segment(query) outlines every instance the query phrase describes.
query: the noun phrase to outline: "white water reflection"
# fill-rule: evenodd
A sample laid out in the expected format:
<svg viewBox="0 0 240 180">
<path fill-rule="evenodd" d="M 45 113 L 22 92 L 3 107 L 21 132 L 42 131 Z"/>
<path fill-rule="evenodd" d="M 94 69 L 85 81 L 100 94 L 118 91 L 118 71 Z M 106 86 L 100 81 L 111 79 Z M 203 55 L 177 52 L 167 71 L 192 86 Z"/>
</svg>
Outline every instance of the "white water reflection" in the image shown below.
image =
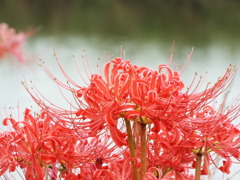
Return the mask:
<svg viewBox="0 0 240 180">
<path fill-rule="evenodd" d="M 58 68 L 53 54 L 55 49 L 56 54 L 65 70 L 71 77 L 79 83 L 83 83 L 74 65 L 72 54 L 74 55 L 79 62 L 80 67 L 83 51 L 83 49 L 87 50 L 87 56 L 92 72 L 99 72 L 97 65 L 98 64 L 103 66 L 107 60 L 105 56 L 106 52 L 110 52 L 111 55 L 119 57 L 120 45 L 123 45 L 126 53 L 126 58 L 131 60 L 133 64 L 140 66 L 147 66 L 157 70 L 158 64 L 168 63 L 168 61 L 171 49 L 171 42 L 167 45 L 154 42 L 146 42 L 143 44 L 136 42 L 130 42 L 126 43 L 122 42 L 116 43 L 108 42 L 102 43 L 98 40 L 83 38 L 71 38 L 62 40 L 55 38 L 37 38 L 26 44 L 26 50 L 33 56 L 34 62 L 26 66 L 20 65 L 13 59 L 4 58 L 0 63 L 0 87 L 1 91 L 0 96 L 0 118 L 5 117 L 5 112 L 9 112 L 9 107 L 16 108 L 18 105 L 23 112 L 25 107 L 33 107 L 33 109 L 37 109 L 37 107 L 21 83 L 25 78 L 27 82 L 32 80 L 34 84 L 48 99 L 61 106 L 67 106 L 67 104 L 62 97 L 58 90 L 57 86 L 49 79 L 38 65 L 38 58 L 42 59 L 56 76 L 66 82 Z M 240 68 L 240 55 L 239 46 L 234 49 L 223 44 L 214 43 L 204 49 L 196 47 L 193 53 L 192 58 L 182 76 L 186 84 L 190 84 L 196 71 L 203 76 L 208 71 L 206 82 L 215 82 L 219 76 L 222 76 L 229 65 L 230 64 L 236 65 L 237 68 Z M 180 48 L 176 42 L 173 60 L 182 67 L 187 58 L 188 54 L 192 47 Z M 240 94 L 240 73 L 238 72 L 235 80 L 231 88 L 231 95 L 228 97 L 230 102 Z M 82 75 L 86 74 L 84 68 L 82 68 Z M 240 123 L 239 118 L 235 123 Z M 2 126 L 0 130 L 5 130 Z M 221 173 L 218 177 L 222 177 Z M 102 59 L 99 62 L 98 58 Z M 18 113 L 16 109 L 15 113 Z"/>
</svg>

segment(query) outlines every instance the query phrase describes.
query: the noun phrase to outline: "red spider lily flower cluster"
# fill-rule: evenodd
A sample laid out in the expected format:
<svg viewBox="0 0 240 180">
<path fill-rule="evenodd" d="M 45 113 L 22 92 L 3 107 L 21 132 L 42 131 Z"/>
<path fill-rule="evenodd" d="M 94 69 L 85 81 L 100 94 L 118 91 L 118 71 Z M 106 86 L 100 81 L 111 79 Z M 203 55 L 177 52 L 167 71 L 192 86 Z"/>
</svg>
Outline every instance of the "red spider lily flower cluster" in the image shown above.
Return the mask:
<svg viewBox="0 0 240 180">
<path fill-rule="evenodd" d="M 96 174 L 95 169 L 101 169 L 102 166 L 101 157 L 107 162 L 113 159 L 120 159 L 114 154 L 115 146 L 108 142 L 109 137 L 105 135 L 106 136 L 93 137 L 89 139 L 86 133 L 67 127 L 60 119 L 58 122 L 54 122 L 50 116 L 45 112 L 43 111 L 39 114 L 32 115 L 29 109 L 25 109 L 24 119 L 21 121 L 17 121 L 12 118 L 5 118 L 2 123 L 5 125 L 11 124 L 13 130 L 11 131 L 0 133 L 0 171 L 0 175 L 2 175 L 7 171 L 11 172 L 15 171 L 17 167 L 19 167 L 25 170 L 25 175 L 26 179 L 34 179 L 39 180 L 44 179 L 45 176 L 49 175 L 53 179 L 57 179 L 58 172 L 61 172 L 60 176 L 69 179 L 76 176 L 76 172 L 82 172 L 77 176 L 82 178 L 92 177 Z"/>
<path fill-rule="evenodd" d="M 200 175 L 211 175 L 211 168 L 215 167 L 224 173 L 229 174 L 233 161 L 240 161 L 240 131 L 239 126 L 232 122 L 240 116 L 240 105 L 238 101 L 234 102 L 231 106 L 225 106 L 225 101 L 217 107 L 215 101 L 229 87 L 236 73 L 235 67 L 230 66 L 222 77 L 214 84 L 200 91 L 202 81 L 200 80 L 194 87 L 195 81 L 187 88 L 181 79 L 181 73 L 172 69 L 169 65 L 161 64 L 157 71 L 150 68 L 133 65 L 130 61 L 117 58 L 105 64 L 104 74 L 92 74 L 89 83 L 85 87 L 80 86 L 66 74 L 61 66 L 59 66 L 69 83 L 64 84 L 55 77 L 46 66 L 42 63 L 43 70 L 60 86 L 68 90 L 73 94 L 76 104 L 70 103 L 71 109 L 63 109 L 53 104 L 46 99 L 35 89 L 28 88 L 27 84 L 23 83 L 26 89 L 42 110 L 39 116 L 33 117 L 26 109 L 24 120 L 19 122 L 10 118 L 4 119 L 4 124 L 10 121 L 15 131 L 2 133 L 1 147 L 10 147 L 3 152 L 1 170 L 1 175 L 6 171 L 14 171 L 18 165 L 26 170 L 26 178 L 31 176 L 37 179 L 41 179 L 51 173 L 53 178 L 57 176 L 69 179 L 90 179 L 153 180 L 157 179 L 164 180 L 177 179 L 200 180 Z M 195 169 L 195 175 L 190 173 Z"/>
<path fill-rule="evenodd" d="M 14 55 L 20 63 L 24 63 L 26 60 L 26 59 L 23 52 L 23 44 L 26 39 L 27 38 L 32 35 L 33 31 L 25 32 L 27 33 L 22 32 L 16 33 L 16 31 L 12 28 L 8 27 L 8 25 L 4 23 L 0 24 L 0 58 L 3 58 L 4 55 L 9 54 Z"/>
</svg>

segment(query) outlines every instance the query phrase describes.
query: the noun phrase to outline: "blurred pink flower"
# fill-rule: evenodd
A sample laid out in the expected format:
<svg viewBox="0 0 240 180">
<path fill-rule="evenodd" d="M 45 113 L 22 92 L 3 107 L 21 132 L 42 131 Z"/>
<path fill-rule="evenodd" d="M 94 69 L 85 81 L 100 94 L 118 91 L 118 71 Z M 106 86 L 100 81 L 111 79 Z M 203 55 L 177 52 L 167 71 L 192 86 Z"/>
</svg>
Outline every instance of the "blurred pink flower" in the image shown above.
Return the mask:
<svg viewBox="0 0 240 180">
<path fill-rule="evenodd" d="M 33 30 L 31 30 L 25 33 L 26 32 L 22 32 L 16 33 L 15 29 L 9 27 L 7 24 L 3 23 L 1 24 L 0 25 L 0 59 L 3 58 L 4 55 L 9 54 L 10 54 L 16 57 L 19 62 L 22 63 L 26 62 L 26 58 L 23 51 L 23 44 L 26 39 L 27 38 L 33 34 Z"/>
</svg>

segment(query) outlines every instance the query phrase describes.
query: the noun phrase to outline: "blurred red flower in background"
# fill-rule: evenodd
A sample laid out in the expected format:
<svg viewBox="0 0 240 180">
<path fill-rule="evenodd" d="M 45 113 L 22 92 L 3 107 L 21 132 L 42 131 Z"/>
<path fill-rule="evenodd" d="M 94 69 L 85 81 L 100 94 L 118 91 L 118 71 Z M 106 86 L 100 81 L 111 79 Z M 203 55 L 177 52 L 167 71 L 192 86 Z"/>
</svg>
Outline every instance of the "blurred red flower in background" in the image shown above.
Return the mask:
<svg viewBox="0 0 240 180">
<path fill-rule="evenodd" d="M 5 23 L 1 23 L 0 26 L 0 59 L 3 58 L 4 55 L 11 55 L 15 56 L 17 60 L 21 63 L 23 63 L 27 61 L 27 58 L 23 50 L 23 45 L 26 39 L 34 33 L 34 30 L 30 30 L 27 32 L 22 32 L 16 33 L 15 29 L 11 28 L 6 24 Z"/>
</svg>

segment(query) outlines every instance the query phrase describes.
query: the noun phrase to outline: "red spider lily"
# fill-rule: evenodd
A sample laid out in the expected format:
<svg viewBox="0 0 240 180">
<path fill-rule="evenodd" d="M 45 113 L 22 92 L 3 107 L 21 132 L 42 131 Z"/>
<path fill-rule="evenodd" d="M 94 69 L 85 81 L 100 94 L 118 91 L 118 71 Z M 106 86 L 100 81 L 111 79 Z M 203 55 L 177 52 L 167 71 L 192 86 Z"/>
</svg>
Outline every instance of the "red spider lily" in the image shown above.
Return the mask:
<svg viewBox="0 0 240 180">
<path fill-rule="evenodd" d="M 129 158 L 129 156 L 124 156 L 123 158 L 119 158 L 114 161 L 108 162 L 107 165 L 99 169 L 97 169 L 93 172 L 92 173 L 89 172 L 84 176 L 82 172 L 80 175 L 77 175 L 79 179 L 83 179 L 87 177 L 90 179 L 95 179 L 118 180 L 129 180 L 133 179 L 133 175 L 131 167 L 131 161 Z M 139 167 L 139 164 L 138 165 Z M 91 174 L 91 177 L 90 175 Z"/>
<path fill-rule="evenodd" d="M 57 80 L 50 72 L 44 64 L 42 64 L 43 68 L 54 81 L 63 87 L 71 91 L 76 93 L 76 98 L 83 96 L 85 103 L 84 105 L 80 99 L 78 104 L 80 108 L 74 112 L 70 111 L 66 111 L 61 109 L 58 110 L 48 106 L 31 93 L 25 84 L 24 84 L 26 88 L 30 93 L 34 99 L 43 108 L 54 116 L 61 114 L 61 118 L 64 119 L 63 116 L 68 120 L 70 116 L 74 124 L 79 118 L 86 121 L 81 122 L 79 128 L 86 129 L 90 128 L 92 137 L 108 125 L 111 133 L 114 140 L 118 146 L 126 145 L 126 134 L 120 131 L 116 128 L 120 114 L 119 109 L 123 110 L 129 108 L 125 99 L 121 100 L 122 96 L 126 96 L 127 87 L 126 83 L 128 82 L 127 76 L 118 76 L 117 72 L 119 69 L 114 66 L 113 68 L 114 74 L 119 77 L 108 77 L 109 84 L 107 84 L 101 76 L 94 74 L 91 78 L 89 86 L 86 88 L 80 88 L 79 90 L 75 90 Z M 118 67 L 119 66 L 127 67 L 129 63 L 121 61 L 120 65 L 116 63 Z M 120 86 L 115 89 L 113 83 L 121 85 L 123 83 L 125 85 L 123 90 Z M 73 80 L 71 80 L 66 74 L 66 76 L 71 83 L 79 88 Z M 109 66 L 107 63 L 105 71 L 108 71 Z M 118 82 L 111 82 L 115 79 Z M 75 113 L 77 117 L 74 116 Z M 120 92 L 120 94 L 116 93 Z M 74 123 L 74 119 L 76 120 Z M 110 87 L 110 89 L 107 88 Z"/>
<path fill-rule="evenodd" d="M 6 171 L 11 172 L 15 171 L 18 164 L 15 160 L 15 158 L 14 154 L 9 154 L 9 150 L 10 152 L 15 149 L 14 148 L 13 146 L 9 145 L 9 141 L 14 141 L 14 138 L 15 140 L 17 136 L 16 132 L 3 132 L 5 133 L 0 133 L 0 150 L 1 148 L 0 155 L 0 167 L 1 171 L 0 172 L 0 176 L 4 174 Z"/>
<path fill-rule="evenodd" d="M 116 125 L 120 115 L 130 120 L 139 119 L 145 123 L 154 123 L 156 126 L 155 131 L 159 130 L 158 124 L 159 120 L 164 120 L 169 123 L 172 121 L 180 121 L 188 115 L 195 111 L 204 104 L 207 104 L 227 88 L 234 76 L 235 72 L 234 68 L 229 68 L 224 76 L 212 87 L 200 93 L 195 93 L 188 90 L 184 94 L 182 91 L 184 85 L 180 78 L 180 73 L 173 71 L 166 65 L 159 65 L 159 72 L 151 70 L 150 68 L 133 66 L 129 61 L 122 61 L 119 57 L 105 65 L 105 81 L 102 76 L 93 74 L 90 80 L 90 85 L 86 88 L 81 88 L 78 92 L 78 97 L 83 97 L 88 108 L 83 111 L 82 107 L 77 113 L 82 111 L 85 118 L 96 119 L 91 117 L 91 113 L 100 116 L 95 122 L 98 121 L 101 128 L 106 121 L 111 126 Z M 114 65 L 110 70 L 110 63 Z M 166 72 L 162 71 L 166 68 Z"/>
<path fill-rule="evenodd" d="M 80 90 L 76 90 L 68 85 L 63 84 L 58 80 L 54 76 L 43 63 L 42 66 L 46 73 L 59 85 L 74 93 L 75 93 L 78 103 L 77 107 L 71 104 L 72 108 L 76 108 L 76 112 L 53 107 L 53 105 L 49 106 L 42 101 L 38 95 L 33 95 L 27 87 L 26 88 L 30 93 L 35 101 L 43 108 L 52 113 L 52 115 L 56 114 L 61 116 L 65 114 L 73 119 L 73 115 L 76 114 L 77 118 L 75 119 L 90 119 L 86 124 L 95 133 L 103 129 L 108 125 L 109 127 L 116 126 L 119 120 L 122 116 L 126 119 L 142 121 L 142 123 L 152 123 L 156 126 L 152 130 L 156 132 L 159 131 L 159 121 L 165 121 L 172 126 L 175 125 L 175 121 L 179 122 L 190 114 L 197 112 L 200 107 L 209 103 L 225 90 L 231 82 L 235 74 L 235 69 L 231 66 L 222 78 L 210 88 L 206 88 L 203 92 L 196 92 L 200 85 L 194 88 L 192 87 L 183 92 L 184 85 L 180 78 L 179 72 L 171 70 L 170 66 L 164 65 L 159 65 L 159 71 L 155 71 L 149 68 L 133 66 L 129 61 L 124 61 L 119 57 L 105 65 L 104 72 L 105 78 L 97 74 L 91 75 L 90 84 L 86 87 L 80 87 L 64 72 L 61 66 L 60 67 L 64 74 L 72 85 L 76 86 Z M 121 146 L 127 143 L 124 143 L 125 136 L 119 133 L 115 139 L 119 139 L 122 143 L 118 144 Z M 84 122 L 82 127 L 86 127 Z"/>
<path fill-rule="evenodd" d="M 11 54 L 15 56 L 20 63 L 22 63 L 26 62 L 26 59 L 23 52 L 23 44 L 26 39 L 27 38 L 33 34 L 33 32 L 32 30 L 25 33 L 23 32 L 16 33 L 14 29 L 9 27 L 8 26 L 7 24 L 3 23 L 1 24 L 0 25 L 0 58 L 1 58 L 6 54 Z"/>
<path fill-rule="evenodd" d="M 67 128 L 62 125 L 52 121 L 52 119 L 43 111 L 40 116 L 34 117 L 31 115 L 29 109 L 26 108 L 24 120 L 18 122 L 11 118 L 7 118 L 2 121 L 5 126 L 9 121 L 12 125 L 14 131 L 10 132 L 1 133 L 0 143 L 1 153 L 0 175 L 4 174 L 7 171 L 12 172 L 19 166 L 25 169 L 25 175 L 26 179 L 43 179 L 47 171 L 52 171 L 53 174 L 57 172 L 61 169 L 62 175 L 71 173 L 75 169 L 80 168 L 86 164 L 94 161 L 99 157 L 104 158 L 104 162 L 107 162 L 110 156 L 114 151 L 115 147 L 108 142 L 109 138 L 101 136 L 102 140 L 98 138 L 88 138 L 84 135 L 79 134 L 74 130 Z M 53 172 L 53 166 L 56 166 L 56 162 L 58 167 Z M 117 158 L 113 155 L 112 158 Z"/>
<path fill-rule="evenodd" d="M 73 93 L 76 105 L 67 100 L 72 108 L 69 110 L 63 109 L 51 103 L 36 90 L 33 92 L 24 84 L 27 90 L 40 107 L 44 109 L 50 117 L 61 124 L 70 131 L 74 130 L 94 139 L 104 134 L 110 134 L 110 136 L 117 146 L 126 152 L 129 150 L 128 156 L 123 155 L 124 159 L 123 163 L 127 166 L 132 166 L 129 171 L 119 169 L 118 164 L 119 159 L 113 162 L 105 161 L 107 165 L 103 168 L 102 156 L 94 156 L 92 153 L 88 154 L 95 163 L 85 161 L 85 166 L 77 166 L 77 161 L 70 160 L 70 156 L 77 160 L 78 151 L 74 147 L 71 153 L 65 152 L 58 155 L 58 161 L 62 163 L 63 169 L 63 176 L 67 178 L 80 178 L 111 179 L 118 171 L 124 174 L 129 174 L 125 179 L 134 177 L 136 179 L 153 178 L 166 179 L 193 179 L 193 175 L 188 173 L 189 169 L 194 169 L 196 158 L 200 155 L 205 157 L 203 165 L 199 162 L 202 169 L 202 174 L 207 174 L 207 170 L 214 161 L 210 152 L 214 152 L 218 155 L 225 159 L 223 166 L 218 168 L 225 173 L 229 173 L 229 169 L 231 165 L 231 155 L 239 161 L 239 151 L 238 147 L 239 141 L 239 129 L 230 122 L 239 117 L 239 104 L 237 103 L 231 107 L 226 108 L 226 112 L 210 108 L 210 104 L 228 88 L 234 77 L 236 72 L 235 68 L 231 66 L 227 69 L 226 73 L 211 87 L 207 86 L 203 91 L 199 92 L 202 83 L 201 79 L 195 86 L 195 77 L 189 88 L 184 89 L 184 84 L 181 79 L 181 73 L 173 70 L 167 65 L 160 65 L 158 71 L 145 67 L 140 67 L 132 65 L 129 61 L 124 61 L 120 58 L 116 58 L 105 65 L 104 72 L 104 76 L 97 74 L 90 75 L 89 84 L 83 87 L 80 86 L 66 74 L 60 64 L 60 69 L 68 80 L 68 84 L 65 84 L 58 80 L 43 63 L 42 66 L 45 72 L 59 85 Z M 70 139 L 62 142 L 62 144 L 66 143 L 68 147 L 75 141 Z M 141 161 L 141 166 L 135 166 L 136 159 Z M 69 133 L 71 135 L 66 138 L 72 137 L 76 138 L 75 134 Z M 107 149 L 109 157 L 112 161 L 112 156 Z M 77 151 L 77 155 L 74 154 L 74 150 Z M 69 128 L 71 124 L 73 128 Z M 114 150 L 118 149 L 114 146 Z"/>
<path fill-rule="evenodd" d="M 162 122 L 160 122 L 161 132 L 157 133 L 151 133 L 149 136 L 148 167 L 157 167 L 161 169 L 163 178 L 171 177 L 172 170 L 174 169 L 174 174 L 187 175 L 185 171 L 192 168 L 191 163 L 195 169 L 196 167 L 195 154 L 204 157 L 204 162 L 201 167 L 202 167 L 201 175 L 205 175 L 209 174 L 209 170 L 213 163 L 215 167 L 216 165 L 213 154 L 214 153 L 224 159 L 222 167 L 217 167 L 224 173 L 229 173 L 233 158 L 239 161 L 240 153 L 239 147 L 240 141 L 240 132 L 239 127 L 231 123 L 231 122 L 239 116 L 239 104 L 233 104 L 233 106 L 227 108 L 216 111 L 211 106 L 207 106 L 193 116 L 187 118 L 185 123 L 181 123 L 171 129 Z M 191 126 L 189 126 L 189 118 L 191 121 Z M 179 179 L 176 176 L 175 179 Z"/>
<path fill-rule="evenodd" d="M 148 154 L 148 168 L 156 167 L 162 174 L 157 173 L 157 176 L 166 179 L 170 178 L 181 179 L 193 179 L 188 171 L 192 168 L 191 164 L 195 159 L 195 155 L 191 151 L 193 147 L 188 147 L 183 145 L 187 138 L 179 129 L 175 128 L 171 130 L 167 130 L 163 128 L 161 133 L 152 133 L 149 135 Z"/>
<path fill-rule="evenodd" d="M 208 106 L 203 108 L 203 110 L 196 114 L 196 119 L 192 120 L 192 124 L 199 130 L 195 130 L 192 137 L 190 136 L 188 142 L 194 142 L 194 152 L 201 155 L 205 156 L 204 161 L 210 161 L 214 161 L 210 155 L 213 151 L 219 156 L 226 160 L 223 161 L 223 166 L 219 167 L 222 172 L 228 174 L 230 173 L 230 169 L 232 162 L 232 157 L 237 159 L 239 162 L 240 158 L 240 151 L 239 147 L 240 141 L 240 132 L 239 127 L 231 123 L 235 119 L 239 116 L 239 109 L 235 107 L 228 108 L 224 111 L 215 111 L 212 107 Z M 205 162 L 205 168 L 203 165 L 203 174 L 208 174 L 207 170 L 210 163 L 209 162 Z"/>
</svg>

